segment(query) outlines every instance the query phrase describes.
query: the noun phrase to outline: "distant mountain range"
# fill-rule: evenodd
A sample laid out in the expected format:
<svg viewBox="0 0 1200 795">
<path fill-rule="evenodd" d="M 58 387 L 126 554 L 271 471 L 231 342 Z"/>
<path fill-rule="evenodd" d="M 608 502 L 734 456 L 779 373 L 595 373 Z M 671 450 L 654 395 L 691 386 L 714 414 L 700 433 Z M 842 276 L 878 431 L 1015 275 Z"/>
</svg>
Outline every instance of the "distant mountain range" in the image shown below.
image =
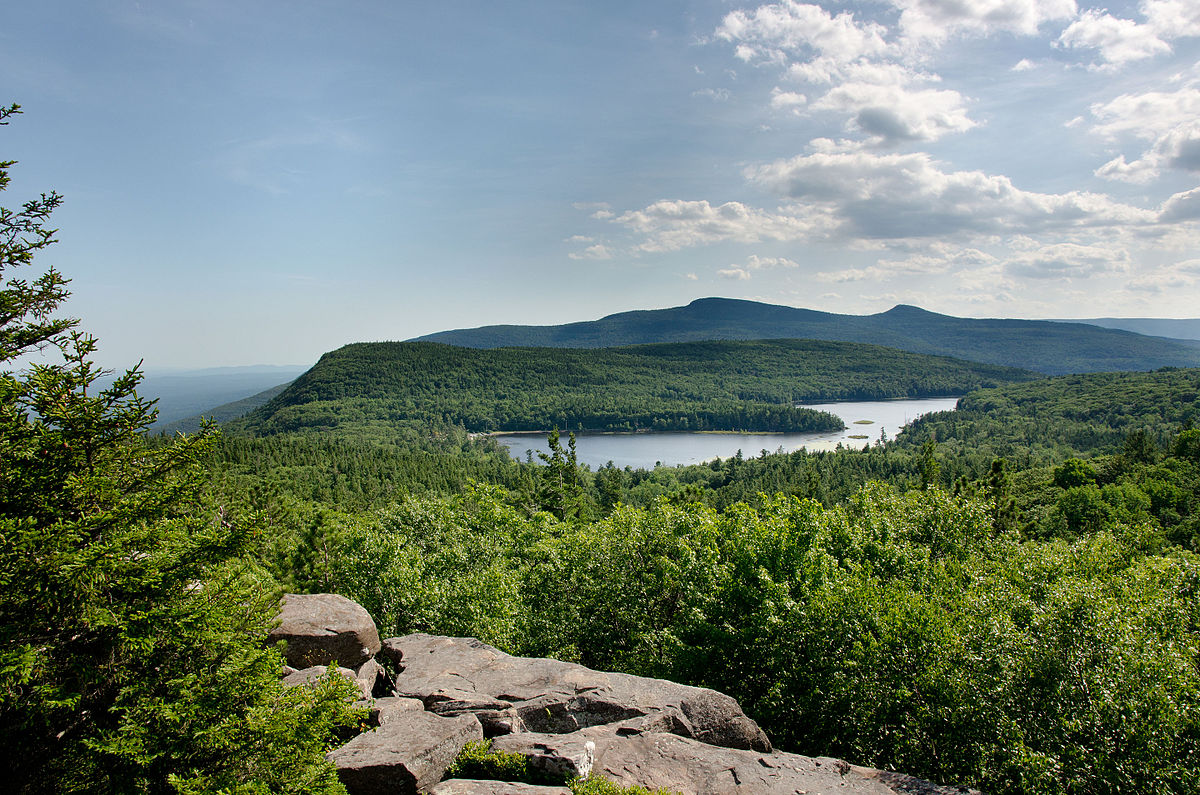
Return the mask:
<svg viewBox="0 0 1200 795">
<path fill-rule="evenodd" d="M 1128 318 L 1090 318 L 1092 319 L 1056 320 L 1054 322 L 1081 323 L 1107 328 L 1131 331 L 1139 334 L 1200 343 L 1200 319 Z"/>
<path fill-rule="evenodd" d="M 624 312 L 589 321 L 550 326 L 503 325 L 445 331 L 418 337 L 413 341 L 431 341 L 472 348 L 523 347 L 594 348 L 665 342 L 794 338 L 869 343 L 919 353 L 950 356 L 973 361 L 1030 369 L 1052 375 L 1083 372 L 1149 370 L 1167 366 L 1200 367 L 1200 345 L 1081 322 L 957 318 L 902 304 L 875 315 L 844 315 L 736 299 L 704 298 L 681 307 Z"/>
</svg>

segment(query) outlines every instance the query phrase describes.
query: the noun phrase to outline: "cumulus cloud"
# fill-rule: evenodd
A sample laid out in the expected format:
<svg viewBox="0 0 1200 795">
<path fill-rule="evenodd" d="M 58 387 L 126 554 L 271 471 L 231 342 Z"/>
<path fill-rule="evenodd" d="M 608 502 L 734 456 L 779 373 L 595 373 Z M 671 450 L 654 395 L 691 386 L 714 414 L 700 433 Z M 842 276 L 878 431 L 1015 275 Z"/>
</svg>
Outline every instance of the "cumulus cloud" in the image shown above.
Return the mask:
<svg viewBox="0 0 1200 795">
<path fill-rule="evenodd" d="M 798 262 L 782 257 L 761 257 L 757 255 L 750 255 L 744 264 L 732 264 L 726 269 L 718 270 L 718 274 L 724 278 L 744 280 L 750 279 L 753 271 L 782 268 L 793 269 L 801 267 Z"/>
<path fill-rule="evenodd" d="M 906 36 L 916 41 L 940 42 L 954 35 L 969 35 L 986 36 L 1001 32 L 1027 36 L 1036 34 L 1040 26 L 1047 22 L 1072 18 L 1077 12 L 1075 0 L 891 0 L 892 5 L 901 10 L 900 26 Z"/>
<path fill-rule="evenodd" d="M 1144 0 L 1141 8 L 1150 25 L 1157 30 L 1167 32 L 1171 35 L 1178 37 L 1200 36 L 1200 6 L 1192 0 Z"/>
<path fill-rule="evenodd" d="M 1132 61 L 1142 60 L 1171 52 L 1171 46 L 1159 37 L 1158 32 L 1151 25 L 1141 24 L 1131 20 L 1114 17 L 1106 12 L 1087 10 L 1064 31 L 1057 40 L 1063 47 L 1098 50 L 1101 58 L 1108 64 L 1119 66 Z"/>
<path fill-rule="evenodd" d="M 649 252 L 672 251 L 694 246 L 726 241 L 755 242 L 766 239 L 785 241 L 803 239 L 812 234 L 817 224 L 817 219 L 799 217 L 783 213 L 774 213 L 750 207 L 738 202 L 729 202 L 715 206 L 706 201 L 665 200 L 656 202 L 641 210 L 627 211 L 611 220 L 644 237 L 637 250 Z"/>
<path fill-rule="evenodd" d="M 915 238 L 961 234 L 972 235 L 1005 234 L 1053 229 L 1060 230 L 1148 224 L 1157 219 L 1153 212 L 1115 202 L 1105 195 L 1073 191 L 1061 194 L 1045 194 L 1020 190 L 1007 177 L 975 171 L 945 171 L 925 153 L 881 155 L 867 152 L 808 154 L 747 169 L 746 176 L 752 183 L 798 202 L 795 212 L 819 211 L 836 222 L 836 231 L 845 238 Z"/>
<path fill-rule="evenodd" d="M 867 135 L 871 141 L 885 145 L 901 141 L 934 141 L 949 133 L 963 132 L 977 125 L 968 117 L 961 94 L 953 90 L 915 89 L 906 86 L 856 82 L 846 82 L 834 88 L 813 105 L 813 109 L 842 111 L 850 117 L 849 126 Z"/>
<path fill-rule="evenodd" d="M 1171 40 L 1200 35 L 1200 6 L 1191 0 L 1143 0 L 1139 7 L 1144 22 L 1116 17 L 1105 10 L 1086 10 L 1059 36 L 1058 43 L 1067 48 L 1096 50 L 1105 66 L 1113 68 L 1133 62 L 1171 53 Z"/>
<path fill-rule="evenodd" d="M 716 32 L 716 38 L 736 44 L 735 53 L 742 59 L 779 65 L 790 81 L 829 88 L 814 102 L 805 94 L 776 87 L 771 96 L 771 107 L 798 115 L 819 111 L 843 114 L 849 131 L 865 135 L 870 146 L 892 146 L 905 141 L 934 141 L 947 134 L 962 132 L 976 125 L 967 115 L 965 98 L 955 91 L 925 87 L 938 77 L 918 71 L 905 63 L 905 53 L 898 43 L 887 41 L 888 29 L 876 22 L 863 21 L 846 12 L 835 15 L 815 5 L 788 1 L 762 6 L 752 12 L 736 11 L 728 14 Z"/>
<path fill-rule="evenodd" d="M 751 12 L 739 10 L 728 13 L 716 31 L 715 37 L 736 44 L 736 55 L 743 60 L 764 60 L 781 63 L 796 55 L 815 55 L 846 63 L 865 56 L 882 54 L 888 46 L 885 40 L 886 28 L 876 23 L 860 23 L 849 13 L 833 14 L 816 5 L 784 0 L 779 3 L 764 5 Z"/>
<path fill-rule="evenodd" d="M 1021 253 L 1007 260 L 1005 264 L 1005 271 L 1013 276 L 1036 279 L 1081 278 L 1105 274 L 1126 273 L 1130 270 L 1131 262 L 1128 252 L 1122 249 L 1105 246 L 1085 245 L 1070 243 L 1060 243 L 1040 247 L 1035 250 Z"/>
<path fill-rule="evenodd" d="M 613 258 L 613 252 L 606 246 L 602 244 L 595 244 L 587 247 L 582 252 L 572 252 L 567 255 L 572 259 L 579 260 L 605 260 Z"/>
<path fill-rule="evenodd" d="M 1192 221 L 1200 219 L 1200 188 L 1174 194 L 1161 207 L 1160 220 L 1167 222 Z"/>
<path fill-rule="evenodd" d="M 1191 289 L 1200 284 L 1200 259 L 1189 259 L 1165 267 L 1152 269 L 1133 278 L 1127 284 L 1129 289 L 1143 293 L 1156 294 L 1176 293 L 1181 290 Z"/>
<path fill-rule="evenodd" d="M 798 113 L 808 102 L 807 97 L 803 94 L 790 91 L 786 91 L 776 86 L 772 91 L 770 103 L 772 108 L 779 110 L 786 109 L 790 110 L 794 113 Z"/>
<path fill-rule="evenodd" d="M 1147 92 L 1140 94 L 1124 94 L 1106 103 L 1092 105 L 1091 112 L 1100 122 L 1093 131 L 1114 142 L 1127 137 L 1148 141 L 1148 145 L 1136 159 L 1130 162 L 1122 154 L 1096 169 L 1097 176 L 1130 182 L 1147 182 L 1159 176 L 1165 168 L 1200 172 L 1200 91 L 1194 85 L 1187 85 L 1173 92 Z"/>
<path fill-rule="evenodd" d="M 845 268 L 816 273 L 813 278 L 826 283 L 871 282 L 880 282 L 901 278 L 905 279 L 987 268 L 994 270 L 996 258 L 975 248 L 955 246 L 941 242 L 933 242 L 923 247 L 922 251 L 897 259 L 880 259 L 875 264 L 861 268 Z"/>
</svg>

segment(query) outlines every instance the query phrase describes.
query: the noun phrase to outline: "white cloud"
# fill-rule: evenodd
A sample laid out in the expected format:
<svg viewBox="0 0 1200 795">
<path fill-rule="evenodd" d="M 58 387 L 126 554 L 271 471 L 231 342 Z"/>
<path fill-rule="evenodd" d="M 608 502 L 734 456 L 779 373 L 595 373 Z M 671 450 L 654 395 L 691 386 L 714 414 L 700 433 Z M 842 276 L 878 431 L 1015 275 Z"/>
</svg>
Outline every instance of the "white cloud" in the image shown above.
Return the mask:
<svg viewBox="0 0 1200 795">
<path fill-rule="evenodd" d="M 1104 274 L 1127 273 L 1132 265 L 1128 251 L 1107 246 L 1083 245 L 1071 243 L 1058 243 L 1039 247 L 1035 251 L 1023 252 L 1005 261 L 1005 271 L 1012 276 L 1036 279 L 1082 278 Z"/>
<path fill-rule="evenodd" d="M 1031 71 L 1037 68 L 1035 63 L 1029 59 L 1023 58 L 1012 67 L 1010 71 L 1019 72 Z"/>
<path fill-rule="evenodd" d="M 602 244 L 595 244 L 585 248 L 582 252 L 572 252 L 567 255 L 572 259 L 579 260 L 587 259 L 594 260 L 605 260 L 610 259 L 614 256 L 612 251 L 606 246 Z"/>
<path fill-rule="evenodd" d="M 1130 280 L 1127 284 L 1129 289 L 1143 293 L 1160 294 L 1177 293 L 1181 290 L 1188 290 L 1200 285 L 1200 259 L 1192 259 L 1179 262 L 1165 267 L 1153 269 Z"/>
<path fill-rule="evenodd" d="M 1096 49 L 1106 63 L 1117 66 L 1171 52 L 1171 46 L 1159 36 L 1159 32 L 1151 25 L 1138 23 L 1132 20 L 1117 18 L 1105 12 L 1090 10 L 1084 12 L 1060 35 L 1058 42 L 1067 48 Z"/>
<path fill-rule="evenodd" d="M 1042 24 L 1052 21 L 1073 18 L 1077 12 L 1074 0 L 891 0 L 892 5 L 901 10 L 900 27 L 908 38 L 918 41 L 940 42 L 955 34 L 986 36 L 1001 32 L 1028 36 L 1035 35 Z"/>
<path fill-rule="evenodd" d="M 1162 205 L 1160 219 L 1166 222 L 1189 221 L 1200 220 L 1200 187 L 1191 190 L 1174 194 Z"/>
<path fill-rule="evenodd" d="M 813 275 L 817 280 L 830 283 L 840 283 L 865 281 L 880 282 L 900 278 L 906 279 L 988 268 L 994 273 L 995 257 L 975 248 L 955 246 L 940 242 L 933 242 L 924 246 L 922 251 L 900 259 L 880 259 L 874 264 L 863 268 L 843 269 L 820 272 Z"/>
<path fill-rule="evenodd" d="M 817 55 L 844 63 L 866 56 L 882 54 L 888 46 L 884 38 L 887 29 L 876 23 L 859 23 L 850 12 L 834 15 L 817 5 L 799 3 L 792 0 L 784 0 L 779 3 L 760 6 L 752 12 L 737 10 L 727 15 L 715 33 L 716 37 L 736 44 L 736 55 L 744 61 L 763 60 L 780 63 L 795 55 Z"/>
<path fill-rule="evenodd" d="M 914 89 L 896 85 L 883 85 L 861 82 L 846 82 L 830 91 L 813 105 L 814 109 L 840 111 L 849 115 L 852 128 L 866 134 L 873 143 L 890 144 L 902 141 L 934 141 L 949 133 L 963 132 L 977 125 L 967 115 L 962 96 L 954 90 Z"/>
<path fill-rule="evenodd" d="M 1200 5 L 1192 0 L 1145 0 L 1141 7 L 1143 13 L 1153 28 L 1175 37 L 1183 37 L 1200 36 Z"/>
<path fill-rule="evenodd" d="M 706 98 L 720 102 L 727 101 L 730 97 L 730 93 L 728 89 L 720 88 L 717 89 L 709 88 L 697 90 L 692 92 L 692 96 Z"/>
<path fill-rule="evenodd" d="M 1097 103 L 1091 107 L 1092 114 L 1102 122 L 1092 129 L 1112 142 L 1129 137 L 1151 142 L 1136 160 L 1128 162 L 1122 153 L 1096 170 L 1096 176 L 1131 182 L 1147 182 L 1159 176 L 1164 169 L 1177 169 L 1200 172 L 1200 90 L 1190 84 L 1172 92 L 1147 92 L 1140 94 L 1124 94 L 1104 104 Z"/>
<path fill-rule="evenodd" d="M 772 90 L 770 103 L 772 108 L 779 110 L 789 110 L 794 113 L 798 114 L 808 101 L 805 95 L 797 92 L 785 91 L 777 86 Z"/>
<path fill-rule="evenodd" d="M 627 211 L 611 220 L 644 237 L 637 250 L 649 252 L 672 251 L 694 246 L 726 241 L 755 242 L 765 239 L 786 240 L 803 239 L 812 234 L 817 223 L 816 219 L 797 217 L 782 213 L 773 213 L 750 207 L 738 202 L 729 202 L 715 206 L 706 201 L 662 200 L 641 210 Z"/>
<path fill-rule="evenodd" d="M 791 81 L 816 86 L 830 86 L 815 102 L 805 94 L 774 88 L 771 97 L 771 107 L 804 116 L 821 110 L 845 115 L 848 130 L 864 135 L 868 146 L 892 146 L 905 141 L 933 141 L 951 133 L 963 132 L 977 125 L 968 117 L 965 98 L 955 90 L 926 88 L 923 84 L 938 81 L 937 76 L 918 71 L 908 64 L 910 56 L 898 42 L 888 42 L 888 29 L 877 22 L 857 20 L 851 13 L 832 14 L 817 6 L 788 1 L 761 6 L 752 12 L 736 11 L 726 16 L 715 37 L 736 44 L 736 54 L 742 59 L 779 65 Z"/>
<path fill-rule="evenodd" d="M 719 270 L 718 274 L 724 278 L 731 278 L 743 280 L 750 279 L 753 271 L 782 268 L 795 269 L 800 267 L 799 263 L 783 257 L 762 257 L 751 254 L 743 265 L 731 264 L 727 269 Z"/>
<path fill-rule="evenodd" d="M 800 264 L 788 258 L 778 257 L 762 257 L 751 254 L 744 267 L 750 270 L 757 270 L 773 268 L 799 268 Z"/>
<path fill-rule="evenodd" d="M 1058 43 L 1064 47 L 1097 50 L 1100 57 L 1108 67 L 1113 68 L 1132 62 L 1172 53 L 1171 41 L 1182 38 L 1200 36 L 1200 5 L 1192 0 L 1144 0 L 1138 7 L 1145 22 L 1115 17 L 1105 10 L 1086 10 L 1059 36 Z"/>
<path fill-rule="evenodd" d="M 1026 233 L 1039 230 L 1062 230 L 1151 224 L 1155 219 L 1155 213 L 1115 202 L 1105 195 L 1073 191 L 1062 194 L 1033 193 L 1016 188 L 1007 177 L 975 171 L 944 172 L 927 154 L 878 154 L 855 152 L 804 155 L 747 169 L 746 176 L 752 183 L 799 202 L 792 212 L 807 214 L 818 210 L 836 222 L 839 235 L 845 238 L 909 238 Z"/>
</svg>

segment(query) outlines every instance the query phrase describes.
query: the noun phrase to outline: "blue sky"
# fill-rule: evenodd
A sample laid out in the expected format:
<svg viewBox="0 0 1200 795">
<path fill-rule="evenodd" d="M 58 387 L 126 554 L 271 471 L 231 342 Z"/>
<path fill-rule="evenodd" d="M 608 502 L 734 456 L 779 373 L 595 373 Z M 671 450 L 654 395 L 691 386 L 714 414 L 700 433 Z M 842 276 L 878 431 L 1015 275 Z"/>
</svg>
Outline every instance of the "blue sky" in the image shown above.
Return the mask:
<svg viewBox="0 0 1200 795">
<path fill-rule="evenodd" d="M 148 368 L 307 363 L 345 342 L 405 338 L 444 329 L 493 323 L 560 323 L 722 295 L 844 313 L 875 313 L 905 302 L 948 314 L 984 317 L 1200 316 L 1200 1 L 1154 0 L 1096 7 L 1070 0 L 896 0 L 842 3 L 624 2 L 156 2 L 40 0 L 0 10 L 0 99 L 22 103 L 25 113 L 0 132 L 0 157 L 18 160 L 4 207 L 53 188 L 66 198 L 55 219 L 61 241 L 40 259 L 73 279 L 69 310 L 100 338 L 103 363 L 120 367 L 144 358 Z"/>
</svg>

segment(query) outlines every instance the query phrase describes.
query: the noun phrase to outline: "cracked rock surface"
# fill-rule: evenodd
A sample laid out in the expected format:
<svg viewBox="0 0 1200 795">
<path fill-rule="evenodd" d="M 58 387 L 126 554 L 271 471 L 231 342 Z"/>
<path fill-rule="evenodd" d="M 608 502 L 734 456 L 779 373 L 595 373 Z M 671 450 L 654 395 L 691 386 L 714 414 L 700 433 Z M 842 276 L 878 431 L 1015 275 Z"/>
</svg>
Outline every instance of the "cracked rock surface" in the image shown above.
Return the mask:
<svg viewBox="0 0 1200 795">
<path fill-rule="evenodd" d="M 371 729 L 327 755 L 351 795 L 430 793 L 434 795 L 568 795 L 568 787 L 443 778 L 448 767 L 468 741 L 492 737 L 492 750 L 524 756 L 534 771 L 559 779 L 597 775 L 627 787 L 662 788 L 685 795 L 767 794 L 918 795 L 980 795 L 966 788 L 940 785 L 898 773 L 856 766 L 842 760 L 774 751 L 766 735 L 729 695 L 663 680 L 604 672 L 552 659 L 515 657 L 474 639 L 416 634 L 379 641 L 373 623 L 367 630 L 353 602 L 329 595 L 287 598 L 283 610 L 306 613 L 304 621 L 286 620 L 289 664 L 303 669 L 335 660 L 352 669 L 341 672 L 373 695 Z M 294 671 L 289 684 L 297 685 L 317 672 Z M 363 651 L 362 658 L 344 658 L 349 648 Z M 342 627 L 334 617 L 334 605 L 347 622 Z"/>
</svg>

